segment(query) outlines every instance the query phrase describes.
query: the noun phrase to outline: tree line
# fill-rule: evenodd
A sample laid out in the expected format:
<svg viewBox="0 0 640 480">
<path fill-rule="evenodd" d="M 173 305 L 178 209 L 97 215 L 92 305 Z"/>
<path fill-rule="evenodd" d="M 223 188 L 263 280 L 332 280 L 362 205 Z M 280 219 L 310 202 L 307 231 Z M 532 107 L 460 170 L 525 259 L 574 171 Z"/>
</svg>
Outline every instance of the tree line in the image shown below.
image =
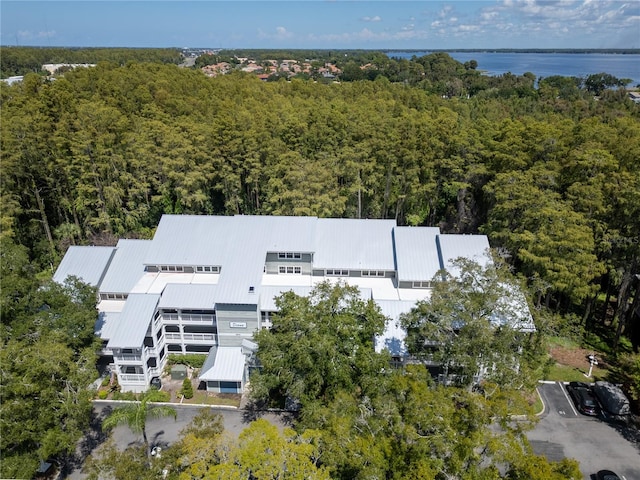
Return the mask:
<svg viewBox="0 0 640 480">
<path fill-rule="evenodd" d="M 571 80 L 556 78 L 521 96 L 522 80 L 513 76 L 513 82 L 469 98 L 446 98 L 386 78 L 329 85 L 300 80 L 263 83 L 253 76 L 237 73 L 212 79 L 196 71 L 160 64 L 100 64 L 95 68 L 74 70 L 52 81 L 30 74 L 19 85 L 0 85 L 2 116 L 2 229 L 26 248 L 41 268 L 54 266 L 70 243 L 112 243 L 117 236 L 150 237 L 162 213 L 304 215 L 325 217 L 394 218 L 400 224 L 440 226 L 445 233 L 486 233 L 534 287 L 538 304 L 574 314 L 589 323 L 603 306 L 602 296 L 619 300 L 614 310 L 617 337 L 627 332 L 639 343 L 632 319 L 639 297 L 634 275 L 638 273 L 640 200 L 640 126 L 637 107 L 618 91 L 605 91 L 599 99 L 575 93 Z"/>
</svg>

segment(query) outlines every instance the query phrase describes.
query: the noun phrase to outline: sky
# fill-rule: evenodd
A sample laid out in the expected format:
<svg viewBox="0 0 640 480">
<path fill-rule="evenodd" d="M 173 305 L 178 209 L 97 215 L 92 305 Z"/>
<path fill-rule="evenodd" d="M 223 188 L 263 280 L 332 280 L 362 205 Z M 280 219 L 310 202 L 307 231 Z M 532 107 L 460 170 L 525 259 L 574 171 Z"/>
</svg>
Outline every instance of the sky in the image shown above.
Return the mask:
<svg viewBox="0 0 640 480">
<path fill-rule="evenodd" d="M 412 1 L 379 0 L 375 1 L 315 0 L 279 1 L 267 0 L 203 1 L 60 1 L 0 0 L 0 44 L 8 46 L 129 47 L 168 47 L 310 49 L 383 49 L 550 48 L 640 48 L 640 0 L 434 0 Z"/>
</svg>

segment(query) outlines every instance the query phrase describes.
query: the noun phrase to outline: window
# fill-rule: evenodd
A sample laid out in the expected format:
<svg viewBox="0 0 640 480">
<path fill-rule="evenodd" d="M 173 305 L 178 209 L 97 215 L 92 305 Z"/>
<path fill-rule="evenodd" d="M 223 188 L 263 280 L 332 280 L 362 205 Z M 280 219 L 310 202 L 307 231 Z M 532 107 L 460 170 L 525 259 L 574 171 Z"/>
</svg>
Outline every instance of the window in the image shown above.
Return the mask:
<svg viewBox="0 0 640 480">
<path fill-rule="evenodd" d="M 278 267 L 278 270 L 279 274 L 302 274 L 302 268 L 299 266 L 282 266 L 282 265 Z"/>
<path fill-rule="evenodd" d="M 198 273 L 220 273 L 220 266 L 204 266 L 200 265 L 202 266 L 195 266 L 195 271 Z"/>
<path fill-rule="evenodd" d="M 278 252 L 278 259 L 301 259 L 301 253 L 299 252 Z"/>
<path fill-rule="evenodd" d="M 372 270 L 363 270 L 360 274 L 364 277 L 382 277 L 386 276 L 384 271 Z"/>
<path fill-rule="evenodd" d="M 162 265 L 158 267 L 161 272 L 183 272 L 184 270 L 183 266 L 167 265 Z"/>
<path fill-rule="evenodd" d="M 414 287 L 412 288 L 431 288 L 431 282 L 429 281 L 414 281 L 412 286 Z"/>
<path fill-rule="evenodd" d="M 348 270 L 336 269 L 327 269 L 325 272 L 326 276 L 341 276 L 346 277 L 344 276 L 349 276 L 349 272 Z"/>
</svg>

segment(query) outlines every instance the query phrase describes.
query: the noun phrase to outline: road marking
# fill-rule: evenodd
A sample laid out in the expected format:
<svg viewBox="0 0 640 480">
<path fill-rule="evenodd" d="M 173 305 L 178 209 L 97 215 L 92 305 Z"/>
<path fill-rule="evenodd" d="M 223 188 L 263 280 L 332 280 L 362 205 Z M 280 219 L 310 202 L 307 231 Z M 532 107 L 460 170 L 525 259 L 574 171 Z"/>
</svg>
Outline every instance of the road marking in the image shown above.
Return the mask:
<svg viewBox="0 0 640 480">
<path fill-rule="evenodd" d="M 567 401 L 570 406 L 576 417 L 578 416 L 578 412 L 576 410 L 573 405 L 573 403 L 569 397 L 564 386 L 561 382 L 557 382 L 560 387 Z"/>
</svg>

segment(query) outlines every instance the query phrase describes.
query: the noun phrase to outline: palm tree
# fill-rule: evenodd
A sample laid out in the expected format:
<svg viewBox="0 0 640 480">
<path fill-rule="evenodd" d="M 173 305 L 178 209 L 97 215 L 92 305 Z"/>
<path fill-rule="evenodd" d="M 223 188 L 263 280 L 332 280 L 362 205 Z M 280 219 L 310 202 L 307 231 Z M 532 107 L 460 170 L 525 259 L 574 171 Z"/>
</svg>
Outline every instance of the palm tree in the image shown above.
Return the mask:
<svg viewBox="0 0 640 480">
<path fill-rule="evenodd" d="M 127 424 L 133 433 L 142 433 L 143 441 L 146 448 L 147 455 L 150 460 L 151 453 L 146 431 L 146 423 L 147 417 L 159 418 L 173 416 L 176 421 L 177 413 L 174 408 L 164 405 L 149 405 L 149 402 L 160 400 L 157 394 L 158 390 L 150 390 L 142 395 L 140 400 L 115 409 L 105 418 L 102 424 L 103 431 L 109 430 L 119 425 Z"/>
</svg>

